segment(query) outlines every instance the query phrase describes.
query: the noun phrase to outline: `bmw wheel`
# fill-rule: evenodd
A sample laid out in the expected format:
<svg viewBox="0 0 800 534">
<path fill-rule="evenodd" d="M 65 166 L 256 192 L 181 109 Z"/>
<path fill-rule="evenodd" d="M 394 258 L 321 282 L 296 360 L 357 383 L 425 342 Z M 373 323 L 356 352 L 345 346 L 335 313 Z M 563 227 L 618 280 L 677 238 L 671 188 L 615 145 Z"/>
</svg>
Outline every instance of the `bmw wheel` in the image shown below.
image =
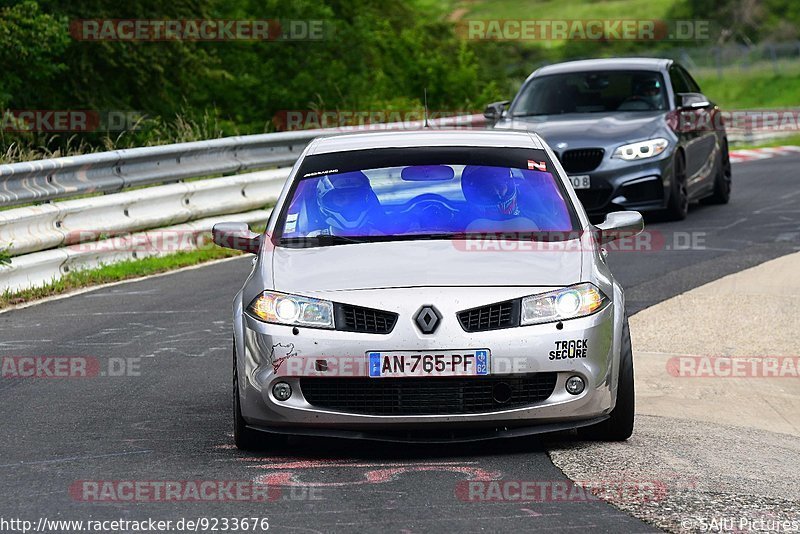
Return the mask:
<svg viewBox="0 0 800 534">
<path fill-rule="evenodd" d="M 681 152 L 677 152 L 674 157 L 673 164 L 673 171 L 672 184 L 667 209 L 667 215 L 669 219 L 677 221 L 685 219 L 688 213 L 688 196 L 686 170 L 685 158 Z"/>
</svg>

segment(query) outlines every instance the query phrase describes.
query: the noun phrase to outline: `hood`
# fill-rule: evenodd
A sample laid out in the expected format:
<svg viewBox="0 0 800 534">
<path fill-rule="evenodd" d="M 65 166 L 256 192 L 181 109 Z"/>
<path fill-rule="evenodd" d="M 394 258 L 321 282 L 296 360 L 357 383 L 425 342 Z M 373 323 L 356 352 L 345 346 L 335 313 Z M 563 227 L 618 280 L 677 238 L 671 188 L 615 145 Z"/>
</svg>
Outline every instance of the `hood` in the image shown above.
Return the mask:
<svg viewBox="0 0 800 534">
<path fill-rule="evenodd" d="M 605 114 L 593 113 L 535 116 L 531 117 L 509 117 L 498 122 L 495 127 L 502 129 L 516 129 L 533 131 L 538 134 L 555 150 L 562 151 L 555 146 L 560 143 L 568 143 L 566 148 L 628 143 L 649 138 L 665 125 L 665 111 L 633 112 L 628 111 Z"/>
<path fill-rule="evenodd" d="M 301 249 L 275 247 L 272 257 L 274 289 L 278 291 L 298 293 L 322 291 L 435 286 L 564 286 L 581 281 L 582 254 L 577 240 L 548 244 L 503 242 L 502 251 L 499 243 L 483 241 L 471 244 L 465 241 L 436 240 L 432 241 L 407 241 L 353 244 Z M 540 250 L 530 251 L 532 245 Z"/>
</svg>

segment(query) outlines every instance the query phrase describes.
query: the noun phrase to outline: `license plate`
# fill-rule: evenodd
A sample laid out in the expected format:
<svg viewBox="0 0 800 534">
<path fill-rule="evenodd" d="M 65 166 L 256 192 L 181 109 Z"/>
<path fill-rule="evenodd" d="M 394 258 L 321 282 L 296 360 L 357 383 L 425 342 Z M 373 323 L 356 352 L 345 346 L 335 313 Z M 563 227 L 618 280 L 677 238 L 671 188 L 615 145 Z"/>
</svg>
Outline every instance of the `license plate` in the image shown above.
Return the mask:
<svg viewBox="0 0 800 534">
<path fill-rule="evenodd" d="M 489 350 L 464 350 L 425 352 L 404 351 L 372 352 L 367 353 L 369 360 L 369 376 L 377 378 L 384 377 L 468 376 L 489 375 Z"/>
<path fill-rule="evenodd" d="M 574 175 L 569 177 L 574 189 L 589 189 L 591 185 L 590 176 L 588 175 Z"/>
</svg>

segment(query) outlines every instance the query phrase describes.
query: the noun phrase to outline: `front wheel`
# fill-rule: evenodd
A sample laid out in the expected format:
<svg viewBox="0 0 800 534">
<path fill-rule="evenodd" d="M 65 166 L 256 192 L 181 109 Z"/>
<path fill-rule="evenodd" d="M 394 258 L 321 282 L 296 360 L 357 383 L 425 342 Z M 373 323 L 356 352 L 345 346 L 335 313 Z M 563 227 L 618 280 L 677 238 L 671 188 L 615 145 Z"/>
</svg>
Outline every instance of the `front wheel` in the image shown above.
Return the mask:
<svg viewBox="0 0 800 534">
<path fill-rule="evenodd" d="M 259 432 L 248 427 L 242 415 L 241 408 L 239 390 L 238 371 L 236 361 L 236 350 L 234 344 L 233 359 L 233 428 L 234 442 L 237 448 L 241 450 L 254 450 L 263 449 L 271 445 L 279 445 L 283 436 L 280 436 Z"/>
<path fill-rule="evenodd" d="M 672 185 L 666 211 L 667 218 L 676 221 L 685 219 L 688 213 L 688 208 L 689 204 L 688 195 L 685 158 L 681 152 L 676 152 L 673 162 L 673 170 Z"/>
<path fill-rule="evenodd" d="M 616 404 L 608 419 L 599 423 L 579 430 L 579 434 L 583 439 L 603 441 L 625 441 L 633 434 L 635 403 L 634 377 L 632 348 L 627 316 L 623 323 L 622 344 L 620 359 L 620 366 Z"/>
</svg>

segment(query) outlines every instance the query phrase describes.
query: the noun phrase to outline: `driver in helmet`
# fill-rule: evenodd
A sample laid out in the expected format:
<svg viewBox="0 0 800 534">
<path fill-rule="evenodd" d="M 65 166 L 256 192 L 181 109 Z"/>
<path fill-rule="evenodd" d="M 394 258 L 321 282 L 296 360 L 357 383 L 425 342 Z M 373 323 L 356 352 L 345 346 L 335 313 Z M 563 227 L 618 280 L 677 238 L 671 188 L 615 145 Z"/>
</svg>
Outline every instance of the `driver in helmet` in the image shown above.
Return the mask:
<svg viewBox="0 0 800 534">
<path fill-rule="evenodd" d="M 332 174 L 321 177 L 317 183 L 316 192 L 318 207 L 327 227 L 310 233 L 309 236 L 324 235 L 354 236 L 373 235 L 381 235 L 378 229 L 382 214 L 380 205 L 367 177 L 361 172 L 356 171 L 337 174 Z"/>
<path fill-rule="evenodd" d="M 461 180 L 462 191 L 469 204 L 479 209 L 481 216 L 491 219 L 506 219 L 515 217 L 520 215 L 520 208 L 518 204 L 518 188 L 509 168 L 485 166 L 468 166 L 463 169 Z"/>
<path fill-rule="evenodd" d="M 473 208 L 475 217 L 467 229 L 482 231 L 518 232 L 522 234 L 550 229 L 554 231 L 561 231 L 565 226 L 564 218 L 570 216 L 558 208 L 559 203 L 552 204 L 553 195 L 561 196 L 551 178 L 547 172 L 534 171 L 528 176 L 523 176 L 521 171 L 506 167 L 482 166 L 465 166 L 462 172 L 461 179 L 462 191 L 467 202 Z"/>
<path fill-rule="evenodd" d="M 663 102 L 661 84 L 657 78 L 653 77 L 646 77 L 638 80 L 635 84 L 633 93 L 635 94 L 632 98 L 646 102 L 653 110 L 661 109 Z"/>
</svg>

